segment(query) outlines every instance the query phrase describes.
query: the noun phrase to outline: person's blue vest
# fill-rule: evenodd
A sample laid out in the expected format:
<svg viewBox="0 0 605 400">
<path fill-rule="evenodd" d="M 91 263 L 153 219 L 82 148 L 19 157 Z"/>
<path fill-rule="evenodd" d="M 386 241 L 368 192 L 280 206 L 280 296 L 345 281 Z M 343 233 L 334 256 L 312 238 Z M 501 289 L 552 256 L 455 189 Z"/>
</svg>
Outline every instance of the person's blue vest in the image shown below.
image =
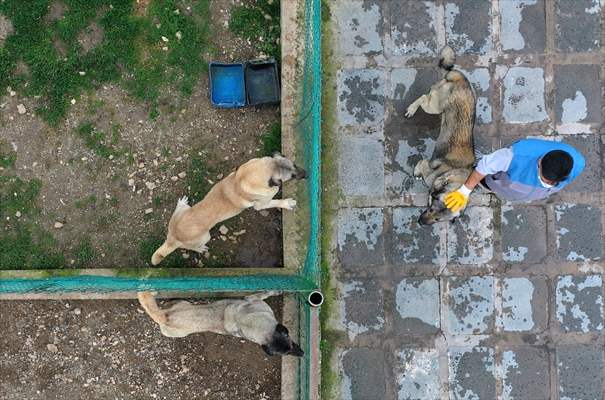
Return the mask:
<svg viewBox="0 0 605 400">
<path fill-rule="evenodd" d="M 556 188 L 560 190 L 576 178 L 582 171 L 585 165 L 585 161 L 582 155 L 575 149 L 571 146 L 564 143 L 546 140 L 532 139 L 524 139 L 516 142 L 512 146 L 513 157 L 507 173 L 511 181 L 538 188 L 542 187 L 538 174 L 538 160 L 547 153 L 554 150 L 561 150 L 567 152 L 573 159 L 573 167 L 571 172 L 565 180 L 557 184 Z"/>
</svg>

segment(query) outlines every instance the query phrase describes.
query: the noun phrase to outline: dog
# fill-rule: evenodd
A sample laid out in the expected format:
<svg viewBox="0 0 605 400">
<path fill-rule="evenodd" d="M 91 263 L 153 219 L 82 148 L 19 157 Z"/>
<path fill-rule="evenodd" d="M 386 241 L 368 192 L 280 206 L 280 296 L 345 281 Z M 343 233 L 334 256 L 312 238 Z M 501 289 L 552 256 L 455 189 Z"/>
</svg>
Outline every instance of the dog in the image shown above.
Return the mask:
<svg viewBox="0 0 605 400">
<path fill-rule="evenodd" d="M 453 221 L 460 215 L 461 209 L 454 213 L 445 206 L 444 199 L 446 194 L 459 188 L 472 172 L 475 161 L 473 134 L 476 100 L 470 83 L 461 72 L 453 69 L 455 61 L 455 55 L 453 50 L 446 46 L 441 52 L 439 66 L 446 71 L 444 78 L 433 85 L 428 94 L 423 95 L 408 106 L 404 117 L 411 118 L 420 106 L 427 114 L 437 114 L 441 116 L 441 126 L 434 152 L 430 160 L 424 159 L 418 162 L 414 170 L 414 176 L 422 179 L 429 188 L 429 206 L 420 216 L 419 223 L 423 225 L 430 225 L 438 222 Z"/>
<path fill-rule="evenodd" d="M 161 309 L 158 305 L 153 294 L 149 292 L 138 292 L 138 299 L 142 307 L 152 319 L 158 324 L 163 335 L 174 338 L 184 337 L 193 333 L 206 332 L 212 332 L 246 339 L 260 345 L 267 355 L 290 355 L 301 357 L 305 354 L 298 344 L 293 341 L 289 335 L 288 329 L 277 321 L 272 310 L 264 300 L 280 293 L 272 291 L 248 296 L 243 299 L 222 300 L 206 305 L 195 305 L 185 301 L 179 301 L 167 309 Z"/>
<path fill-rule="evenodd" d="M 193 206 L 189 206 L 187 197 L 180 198 L 169 222 L 167 237 L 165 241 L 154 253 L 151 260 L 152 265 L 157 265 L 168 255 L 178 248 L 183 248 L 201 253 L 207 250 L 206 244 L 210 239 L 210 229 L 218 223 L 237 215 L 247 208 L 252 207 L 256 210 L 260 210 L 274 207 L 291 210 L 296 206 L 296 201 L 290 198 L 278 200 L 273 199 L 283 183 L 291 179 L 304 179 L 307 172 L 277 152 L 271 157 L 254 158 L 250 160 L 216 184 L 202 200 Z"/>
</svg>

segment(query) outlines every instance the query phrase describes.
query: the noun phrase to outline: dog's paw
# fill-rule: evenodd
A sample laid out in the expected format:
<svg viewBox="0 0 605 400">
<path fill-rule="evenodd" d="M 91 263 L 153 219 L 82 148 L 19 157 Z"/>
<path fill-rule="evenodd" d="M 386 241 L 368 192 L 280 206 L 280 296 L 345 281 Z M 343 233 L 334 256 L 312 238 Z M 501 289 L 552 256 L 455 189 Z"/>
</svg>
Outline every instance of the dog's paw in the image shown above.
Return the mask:
<svg viewBox="0 0 605 400">
<path fill-rule="evenodd" d="M 178 205 L 182 205 L 187 206 L 188 204 L 188 197 L 186 196 L 181 197 L 178 201 Z"/>
<path fill-rule="evenodd" d="M 415 177 L 420 179 L 422 176 L 424 171 L 425 171 L 428 164 L 428 161 L 424 159 L 422 160 L 420 160 L 416 165 L 414 169 L 413 174 Z"/>
<path fill-rule="evenodd" d="M 266 293 L 267 297 L 279 296 L 284 292 L 277 290 L 271 290 Z"/>
<path fill-rule="evenodd" d="M 405 116 L 405 117 L 409 119 L 409 118 L 413 117 L 413 116 L 416 112 L 417 111 L 417 107 L 410 106 L 406 109 Z"/>
<path fill-rule="evenodd" d="M 293 199 L 289 198 L 288 199 L 284 199 L 282 204 L 284 209 L 291 210 L 295 208 L 297 204 L 297 201 Z"/>
</svg>

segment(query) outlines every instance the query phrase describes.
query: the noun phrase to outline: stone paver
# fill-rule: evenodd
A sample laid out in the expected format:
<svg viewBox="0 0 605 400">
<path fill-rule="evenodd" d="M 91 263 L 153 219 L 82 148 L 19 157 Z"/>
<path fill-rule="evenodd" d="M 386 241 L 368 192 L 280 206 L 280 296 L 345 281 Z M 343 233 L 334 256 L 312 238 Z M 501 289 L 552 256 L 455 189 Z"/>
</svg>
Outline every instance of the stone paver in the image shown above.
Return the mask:
<svg viewBox="0 0 605 400">
<path fill-rule="evenodd" d="M 577 345 L 561 346 L 556 349 L 556 359 L 559 387 L 559 395 L 561 399 L 584 400 L 603 398 L 603 347 L 599 346 Z"/>
<path fill-rule="evenodd" d="M 550 382 L 549 359 L 548 351 L 545 347 L 530 346 L 517 346 L 503 350 L 502 355 L 501 370 L 502 368 L 503 385 L 502 400 L 519 400 L 523 399 L 542 400 L 550 400 Z"/>
<path fill-rule="evenodd" d="M 397 312 L 395 325 L 397 332 L 408 334 L 431 334 L 436 332 L 440 327 L 440 295 L 439 280 L 432 278 L 409 277 L 402 280 L 397 284 L 395 301 Z"/>
<path fill-rule="evenodd" d="M 337 147 L 337 177 L 327 171 L 326 178 L 336 180 L 337 193 L 325 192 L 335 216 L 325 231 L 335 233 L 329 250 L 338 257 L 330 267 L 334 269 L 335 313 L 330 323 L 339 362 L 331 368 L 338 375 L 341 399 L 430 400 L 436 399 L 485 400 L 603 399 L 605 322 L 603 276 L 605 271 L 603 226 L 605 131 L 603 127 L 603 56 L 601 41 L 605 5 L 602 0 L 334 0 L 324 4 L 331 23 L 334 51 L 328 50 L 330 65 L 338 69 L 323 90 L 334 91 L 335 105 L 325 104 L 325 112 L 334 114 L 336 125 L 324 131 Z M 404 117 L 406 108 L 445 76 L 437 65 L 439 50 L 447 43 L 456 51 L 456 66 L 470 82 L 477 98 L 474 143 L 477 158 L 526 137 L 565 142 L 578 149 L 587 162 L 579 178 L 547 200 L 522 205 L 503 202 L 481 189 L 474 192 L 468 207 L 455 222 L 421 227 L 417 221 L 428 201 L 428 188 L 412 174 L 417 161 L 431 158 L 442 125 L 439 117 L 420 110 L 409 120 Z"/>
<path fill-rule="evenodd" d="M 566 332 L 580 332 L 603 331 L 603 284 L 601 275 L 575 276 L 567 275 L 558 277 L 556 288 L 556 317 L 561 329 Z"/>
<path fill-rule="evenodd" d="M 440 400 L 439 363 L 437 350 L 431 349 L 403 349 L 396 353 L 397 361 L 395 372 L 397 381 L 398 391 L 397 400 Z"/>
<path fill-rule="evenodd" d="M 537 263 L 543 260 L 547 253 L 546 230 L 546 212 L 542 207 L 536 206 L 519 206 L 503 205 L 501 219 L 501 232 L 502 238 L 503 260 L 507 262 L 518 263 Z"/>
</svg>

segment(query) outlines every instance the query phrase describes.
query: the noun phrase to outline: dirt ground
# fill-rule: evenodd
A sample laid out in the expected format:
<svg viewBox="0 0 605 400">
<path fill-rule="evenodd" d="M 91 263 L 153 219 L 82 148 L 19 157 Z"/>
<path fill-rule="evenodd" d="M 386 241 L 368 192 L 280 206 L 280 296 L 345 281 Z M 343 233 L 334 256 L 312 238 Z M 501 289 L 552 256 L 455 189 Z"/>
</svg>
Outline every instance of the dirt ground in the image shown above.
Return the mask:
<svg viewBox="0 0 605 400">
<path fill-rule="evenodd" d="M 149 266 L 148 254 L 140 249 L 164 238 L 166 226 L 178 198 L 187 194 L 193 179 L 198 186 L 203 179 L 208 187 L 249 159 L 259 155 L 261 147 L 261 137 L 280 117 L 279 106 L 225 110 L 211 108 L 208 92 L 208 79 L 205 74 L 198 83 L 191 97 L 185 99 L 168 89 L 159 100 L 159 115 L 155 120 L 149 117 L 149 107 L 132 99 L 120 85 L 107 85 L 74 99 L 65 121 L 58 128 L 52 128 L 35 115 L 35 99 L 8 92 L 0 100 L 0 141 L 10 145 L 17 155 L 13 173 L 25 180 L 36 178 L 43 182 L 37 205 L 42 209 L 33 222 L 52 234 L 69 267 L 96 268 Z M 281 212 L 276 210 L 258 212 L 246 210 L 239 216 L 224 223 L 228 233 L 218 234 L 218 226 L 213 230 L 208 255 L 180 251 L 179 265 L 188 267 L 201 266 L 276 267 L 282 265 L 281 226 Z M 213 58 L 224 61 L 254 59 L 258 54 L 249 43 L 233 36 L 228 29 L 229 9 L 236 3 L 230 0 L 216 0 L 211 2 L 212 37 L 217 51 Z M 85 122 L 91 122 L 97 130 L 115 133 L 115 147 L 120 149 L 120 155 L 104 158 L 85 146 L 83 140 L 74 131 Z M 77 258 L 84 240 L 92 244 L 84 260 Z M 27 111 L 23 114 L 19 113 L 21 103 Z M 194 169 L 195 162 L 202 162 L 202 167 Z"/>
<path fill-rule="evenodd" d="M 185 338 L 175 339 L 162 336 L 156 324 L 145 314 L 136 301 L 99 300 L 95 301 L 22 301 L 0 302 L 3 329 L 0 343 L 0 400 L 146 399 L 265 400 L 280 398 L 280 357 L 267 357 L 260 346 L 234 338 L 209 333 L 195 334 Z M 281 299 L 275 298 L 268 301 L 280 319 Z"/>
</svg>

